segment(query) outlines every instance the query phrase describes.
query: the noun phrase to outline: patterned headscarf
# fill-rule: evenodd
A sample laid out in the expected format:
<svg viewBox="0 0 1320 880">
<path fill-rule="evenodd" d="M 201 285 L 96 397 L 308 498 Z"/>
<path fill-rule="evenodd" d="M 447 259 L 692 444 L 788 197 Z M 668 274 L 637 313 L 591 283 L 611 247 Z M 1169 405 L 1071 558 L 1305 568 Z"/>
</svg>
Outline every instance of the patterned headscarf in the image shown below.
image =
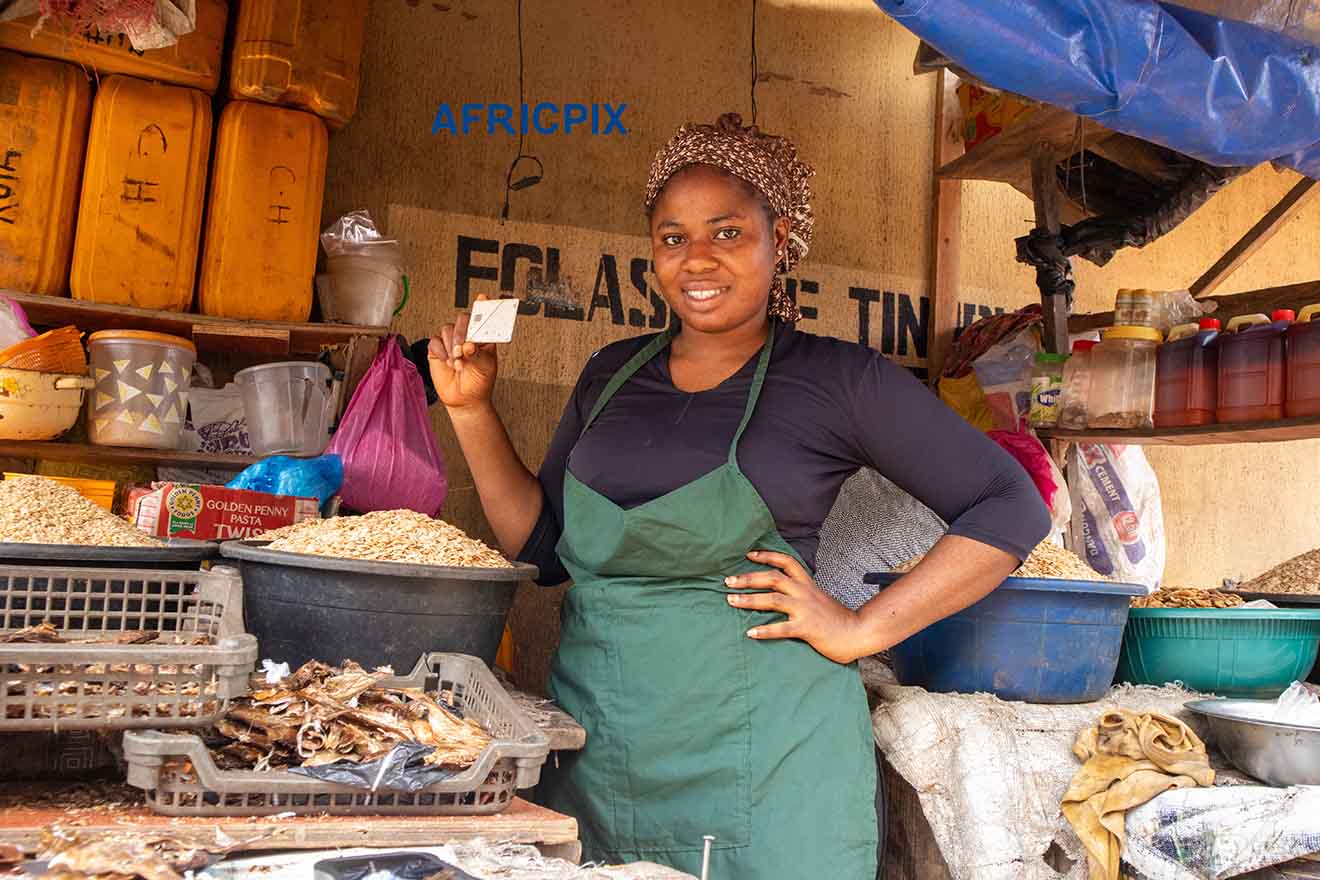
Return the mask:
<svg viewBox="0 0 1320 880">
<path fill-rule="evenodd" d="M 726 113 L 713 125 L 691 123 L 682 127 L 656 155 L 647 182 L 644 205 L 649 210 L 672 175 L 684 167 L 696 164 L 710 165 L 725 171 L 750 184 L 762 193 L 777 216 L 789 218 L 790 226 L 787 248 L 776 264 L 769 302 L 769 315 L 792 323 L 801 317 L 796 305 L 785 291 L 781 275 L 794 269 L 809 251 L 815 218 L 810 205 L 811 193 L 809 179 L 815 172 L 811 166 L 798 159 L 796 147 L 786 138 L 764 134 L 755 126 L 744 127 L 739 113 Z"/>
</svg>

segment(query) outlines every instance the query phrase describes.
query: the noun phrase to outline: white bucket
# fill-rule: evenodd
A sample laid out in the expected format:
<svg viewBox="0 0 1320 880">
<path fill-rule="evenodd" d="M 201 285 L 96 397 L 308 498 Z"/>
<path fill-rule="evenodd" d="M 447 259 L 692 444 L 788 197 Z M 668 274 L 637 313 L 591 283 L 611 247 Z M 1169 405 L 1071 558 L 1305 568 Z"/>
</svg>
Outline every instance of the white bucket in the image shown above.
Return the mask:
<svg viewBox="0 0 1320 880">
<path fill-rule="evenodd" d="M 326 258 L 326 272 L 316 276 L 316 287 L 323 318 L 328 322 L 381 327 L 389 326 L 402 296 L 402 271 L 397 263 L 357 255 L 344 255 Z"/>
<path fill-rule="evenodd" d="M 323 364 L 315 362 L 281 362 L 243 369 L 234 376 L 242 396 L 251 449 L 257 456 L 268 456 L 277 454 L 311 456 L 324 452 L 329 440 L 331 370 Z"/>
</svg>

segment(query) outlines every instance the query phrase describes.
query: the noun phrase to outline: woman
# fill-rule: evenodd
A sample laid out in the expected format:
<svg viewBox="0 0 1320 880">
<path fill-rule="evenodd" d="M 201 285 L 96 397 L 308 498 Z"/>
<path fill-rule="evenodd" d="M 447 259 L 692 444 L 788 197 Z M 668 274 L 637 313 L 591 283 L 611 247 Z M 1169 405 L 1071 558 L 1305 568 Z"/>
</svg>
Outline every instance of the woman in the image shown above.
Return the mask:
<svg viewBox="0 0 1320 880">
<path fill-rule="evenodd" d="M 765 136 L 730 113 L 713 125 L 686 125 L 656 156 L 645 195 L 658 285 L 682 329 L 612 344 L 594 355 L 583 371 L 538 477 L 521 464 L 490 401 L 497 367 L 494 348 L 465 342 L 466 319 L 443 329 L 430 348 L 433 378 L 453 423 L 490 523 L 505 552 L 541 566 L 544 584 L 574 580 L 565 600 L 561 641 L 551 679 L 551 695 L 588 729 L 587 747 L 547 768 L 542 788 L 547 804 L 578 818 L 586 856 L 595 860 L 661 862 L 699 874 L 704 834 L 715 836 L 710 873 L 713 878 L 873 878 L 876 864 L 873 739 L 855 659 L 884 649 L 984 596 L 1007 576 L 1046 533 L 1049 515 L 1027 476 L 1005 453 L 937 401 L 912 376 L 865 347 L 795 331 L 796 309 L 777 276 L 798 264 L 812 240 L 809 169 L 785 139 Z M 818 531 L 843 481 L 861 466 L 873 466 L 927 504 L 951 526 L 921 565 L 854 613 L 828 596 L 811 579 Z"/>
</svg>

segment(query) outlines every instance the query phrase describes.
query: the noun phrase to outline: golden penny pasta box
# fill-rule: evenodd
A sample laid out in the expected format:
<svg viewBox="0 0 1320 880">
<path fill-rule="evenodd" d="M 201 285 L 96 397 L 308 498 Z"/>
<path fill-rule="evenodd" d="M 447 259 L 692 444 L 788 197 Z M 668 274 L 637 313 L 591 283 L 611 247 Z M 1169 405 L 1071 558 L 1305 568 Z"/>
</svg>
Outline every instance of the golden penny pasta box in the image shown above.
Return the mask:
<svg viewBox="0 0 1320 880">
<path fill-rule="evenodd" d="M 236 540 L 257 537 L 268 531 L 308 519 L 320 517 L 318 499 L 276 495 L 254 491 L 231 489 L 222 486 L 172 483 L 157 483 L 150 489 L 137 490 L 129 498 L 135 524 L 149 534 L 162 538 L 185 538 L 210 541 Z"/>
</svg>

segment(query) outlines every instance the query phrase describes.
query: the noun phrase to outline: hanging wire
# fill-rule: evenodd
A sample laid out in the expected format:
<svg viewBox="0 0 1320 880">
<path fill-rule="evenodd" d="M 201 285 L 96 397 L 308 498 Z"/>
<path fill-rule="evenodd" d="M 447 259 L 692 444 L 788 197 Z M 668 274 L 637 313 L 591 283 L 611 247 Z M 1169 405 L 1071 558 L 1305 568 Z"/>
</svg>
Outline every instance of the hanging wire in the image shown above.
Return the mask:
<svg viewBox="0 0 1320 880">
<path fill-rule="evenodd" d="M 525 188 L 539 183 L 544 174 L 544 168 L 538 157 L 524 153 L 526 132 L 520 124 L 517 153 L 510 165 L 506 174 L 504 201 L 501 212 L 501 220 L 508 220 L 511 192 Z M 525 102 L 524 71 L 524 34 L 522 10 L 522 0 L 516 0 L 518 68 L 518 88 L 519 98 L 518 105 L 520 112 Z M 513 174 L 520 161 L 525 159 L 529 160 L 537 166 L 535 172 L 513 182 Z"/>
<path fill-rule="evenodd" d="M 752 125 L 756 125 L 758 113 L 756 92 L 759 76 L 757 50 L 757 0 L 752 0 L 751 29 L 751 93 Z"/>
</svg>

